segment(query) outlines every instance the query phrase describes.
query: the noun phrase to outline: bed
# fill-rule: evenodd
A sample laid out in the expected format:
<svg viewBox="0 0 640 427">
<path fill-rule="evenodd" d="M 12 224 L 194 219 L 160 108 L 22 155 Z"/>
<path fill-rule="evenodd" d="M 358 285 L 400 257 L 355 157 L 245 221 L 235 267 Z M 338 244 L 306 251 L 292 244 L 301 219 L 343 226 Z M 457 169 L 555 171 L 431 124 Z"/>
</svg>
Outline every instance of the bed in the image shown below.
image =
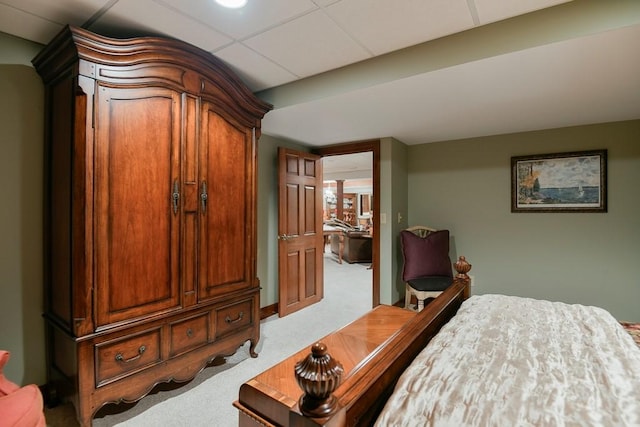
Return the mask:
<svg viewBox="0 0 640 427">
<path fill-rule="evenodd" d="M 287 397 L 273 388 L 246 383 L 236 404 L 241 414 L 240 425 L 343 426 L 470 426 L 539 425 L 570 426 L 574 425 L 623 426 L 640 425 L 640 351 L 631 338 L 609 313 L 598 308 L 499 295 L 469 296 L 469 279 L 459 272 L 450 288 L 405 322 L 367 355 L 341 374 L 338 382 L 331 372 L 311 369 L 307 374 L 317 382 L 304 393 L 299 389 L 297 397 L 291 388 Z M 274 366 L 273 371 L 278 373 L 277 384 L 294 381 L 293 362 L 302 356 L 296 353 L 290 360 Z M 288 414 L 277 419 L 269 416 L 267 408 L 283 403 Z M 333 347 L 334 354 L 345 355 L 344 349 Z M 330 360 L 333 348 L 327 347 L 325 353 Z M 328 336 L 328 342 L 338 343 L 342 340 Z M 252 405 L 259 395 L 263 405 Z M 305 407 L 310 400 L 314 407 Z"/>
<path fill-rule="evenodd" d="M 404 372 L 376 423 L 377 426 L 566 426 L 640 426 L 640 352 L 630 336 L 609 313 L 600 308 L 500 295 L 472 296 L 463 304 L 456 315 L 437 335 Z"/>
</svg>

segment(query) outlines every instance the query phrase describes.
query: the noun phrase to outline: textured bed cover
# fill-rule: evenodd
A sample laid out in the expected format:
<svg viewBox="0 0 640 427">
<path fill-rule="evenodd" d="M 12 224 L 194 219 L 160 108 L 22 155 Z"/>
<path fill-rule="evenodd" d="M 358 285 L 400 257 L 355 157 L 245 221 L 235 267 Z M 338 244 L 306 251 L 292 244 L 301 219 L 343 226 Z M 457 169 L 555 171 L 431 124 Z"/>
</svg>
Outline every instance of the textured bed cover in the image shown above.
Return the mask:
<svg viewBox="0 0 640 427">
<path fill-rule="evenodd" d="M 640 351 L 631 337 L 608 312 L 600 308 L 501 295 L 472 296 L 463 303 L 458 313 L 435 337 L 405 371 L 377 421 L 378 426 L 640 426 Z"/>
</svg>

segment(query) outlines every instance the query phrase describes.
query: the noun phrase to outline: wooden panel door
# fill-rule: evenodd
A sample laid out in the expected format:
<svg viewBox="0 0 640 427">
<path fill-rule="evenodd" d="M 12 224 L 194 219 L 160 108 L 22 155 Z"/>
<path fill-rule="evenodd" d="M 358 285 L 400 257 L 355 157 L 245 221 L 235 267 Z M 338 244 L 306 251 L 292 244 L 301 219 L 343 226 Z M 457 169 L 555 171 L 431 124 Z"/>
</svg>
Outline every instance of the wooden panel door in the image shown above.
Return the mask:
<svg viewBox="0 0 640 427">
<path fill-rule="evenodd" d="M 323 298 L 323 241 L 322 218 L 322 170 L 320 164 L 320 156 L 279 147 L 279 224 L 278 228 L 279 284 L 279 316 L 285 316 L 319 301 Z"/>
<path fill-rule="evenodd" d="M 226 295 L 230 292 L 248 288 L 253 285 L 254 245 L 255 214 L 253 158 L 255 151 L 252 131 L 229 121 L 216 112 L 213 105 L 205 102 L 202 106 L 199 154 L 199 183 L 200 211 L 198 279 L 198 300 L 202 301 L 213 297 Z"/>
<path fill-rule="evenodd" d="M 96 138 L 94 146 L 94 168 L 95 238 L 94 242 L 96 309 L 98 326 L 131 319 L 179 307 L 179 228 L 181 187 L 179 170 L 181 103 L 180 95 L 168 89 L 98 87 L 96 94 Z"/>
</svg>

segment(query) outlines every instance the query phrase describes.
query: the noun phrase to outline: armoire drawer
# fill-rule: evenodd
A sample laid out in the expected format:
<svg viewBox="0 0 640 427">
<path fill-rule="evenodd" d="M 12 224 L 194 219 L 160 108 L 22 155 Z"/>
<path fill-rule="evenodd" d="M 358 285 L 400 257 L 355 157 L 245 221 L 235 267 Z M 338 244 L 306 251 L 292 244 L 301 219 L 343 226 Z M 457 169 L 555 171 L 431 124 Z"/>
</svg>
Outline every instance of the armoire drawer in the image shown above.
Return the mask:
<svg viewBox="0 0 640 427">
<path fill-rule="evenodd" d="M 253 300 L 249 299 L 236 303 L 218 308 L 215 310 L 216 318 L 216 339 L 224 336 L 238 329 L 251 325 L 253 321 L 252 317 L 253 307 Z"/>
<path fill-rule="evenodd" d="M 205 344 L 208 342 L 209 318 L 209 312 L 185 320 L 181 320 L 170 324 L 170 358 Z"/>
<path fill-rule="evenodd" d="M 115 339 L 96 344 L 95 349 L 96 354 L 95 358 L 96 368 L 96 385 L 99 386 L 125 376 L 130 375 L 151 366 L 161 362 L 161 328 L 145 331 L 132 336 L 128 336 Z"/>
</svg>

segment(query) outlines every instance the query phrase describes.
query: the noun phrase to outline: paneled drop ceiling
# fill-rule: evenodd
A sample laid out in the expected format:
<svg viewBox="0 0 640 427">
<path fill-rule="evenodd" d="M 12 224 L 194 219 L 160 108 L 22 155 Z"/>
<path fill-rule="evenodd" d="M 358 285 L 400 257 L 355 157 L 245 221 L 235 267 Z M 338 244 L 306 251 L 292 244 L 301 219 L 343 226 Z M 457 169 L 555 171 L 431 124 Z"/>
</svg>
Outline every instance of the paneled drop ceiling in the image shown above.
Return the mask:
<svg viewBox="0 0 640 427">
<path fill-rule="evenodd" d="M 67 24 L 81 26 L 95 32 L 116 37 L 156 34 L 182 39 L 216 55 L 232 67 L 258 95 L 275 105 L 263 122 L 263 133 L 315 146 L 391 136 L 407 144 L 413 144 L 540 129 L 640 118 L 640 0 L 517 0 L 249 0 L 247 7 L 239 10 L 226 10 L 210 0 L 0 0 L 0 31 L 44 45 Z"/>
<path fill-rule="evenodd" d="M 373 152 L 358 153 L 327 156 L 322 158 L 323 178 L 326 182 L 340 179 L 345 180 L 373 179 Z"/>
</svg>

